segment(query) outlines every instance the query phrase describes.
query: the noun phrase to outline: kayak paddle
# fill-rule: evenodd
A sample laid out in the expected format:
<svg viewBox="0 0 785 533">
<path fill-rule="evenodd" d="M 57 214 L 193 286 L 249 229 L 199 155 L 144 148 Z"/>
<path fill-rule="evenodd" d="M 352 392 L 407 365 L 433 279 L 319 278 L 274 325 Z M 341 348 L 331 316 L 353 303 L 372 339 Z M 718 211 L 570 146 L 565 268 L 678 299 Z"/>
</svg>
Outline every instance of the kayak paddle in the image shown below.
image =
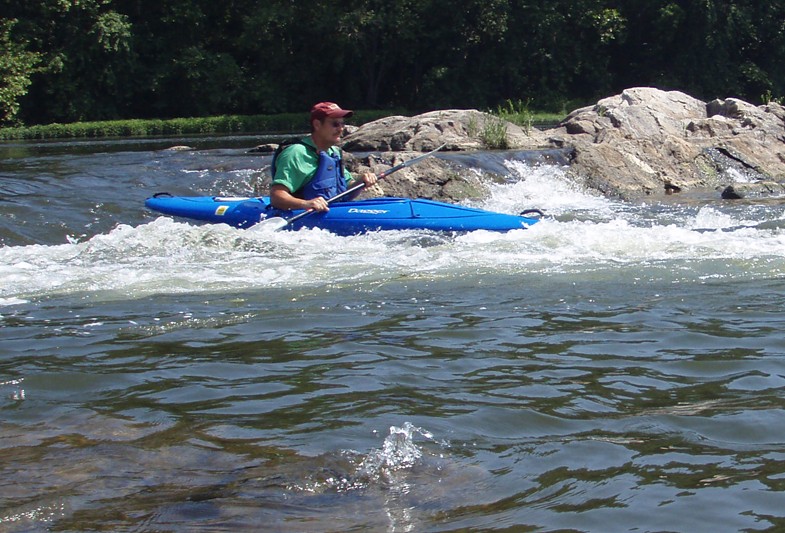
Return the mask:
<svg viewBox="0 0 785 533">
<path fill-rule="evenodd" d="M 315 212 L 312 208 L 299 214 L 287 219 L 280 217 L 275 217 L 267 218 L 261 221 L 260 225 L 273 229 L 275 231 L 279 230 L 294 222 Z M 377 175 L 377 179 L 382 179 L 404 168 L 415 164 L 441 150 L 447 144 L 443 144 L 432 151 L 403 162 Z M 338 200 L 366 186 L 366 184 L 362 182 L 337 195 L 326 200 L 328 204 Z"/>
</svg>

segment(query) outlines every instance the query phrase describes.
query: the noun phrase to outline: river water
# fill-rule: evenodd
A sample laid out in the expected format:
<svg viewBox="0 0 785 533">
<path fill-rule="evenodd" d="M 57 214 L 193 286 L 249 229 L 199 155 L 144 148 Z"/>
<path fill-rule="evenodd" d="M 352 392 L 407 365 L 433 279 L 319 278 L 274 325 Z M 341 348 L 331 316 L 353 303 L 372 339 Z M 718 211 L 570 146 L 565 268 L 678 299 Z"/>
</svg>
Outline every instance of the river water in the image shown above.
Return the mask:
<svg viewBox="0 0 785 533">
<path fill-rule="evenodd" d="M 472 205 L 512 213 L 536 206 L 552 216 L 527 229 L 504 234 L 477 232 L 459 236 L 400 231 L 341 238 L 319 230 L 273 232 L 203 225 L 158 216 L 145 210 L 143 200 L 151 194 L 251 195 L 267 160 L 245 152 L 255 138 L 32 143 L 0 144 L 0 531 L 509 531 L 532 530 L 619 531 L 724 531 L 782 529 L 785 519 L 785 200 L 733 203 L 698 197 L 666 202 L 623 203 L 596 196 L 569 181 L 561 167 L 507 160 L 510 182 L 491 186 L 488 199 Z M 170 152 L 163 147 L 185 142 L 196 149 Z"/>
</svg>

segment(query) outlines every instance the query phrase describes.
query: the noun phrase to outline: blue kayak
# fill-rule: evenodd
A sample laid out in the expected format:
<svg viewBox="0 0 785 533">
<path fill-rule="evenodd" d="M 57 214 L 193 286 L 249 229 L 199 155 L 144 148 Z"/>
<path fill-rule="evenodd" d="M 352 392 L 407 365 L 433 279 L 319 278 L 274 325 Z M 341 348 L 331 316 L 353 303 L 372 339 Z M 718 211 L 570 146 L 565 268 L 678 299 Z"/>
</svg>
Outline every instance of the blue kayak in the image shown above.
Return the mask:
<svg viewBox="0 0 785 533">
<path fill-rule="evenodd" d="M 312 213 L 284 226 L 286 229 L 321 228 L 340 235 L 350 235 L 380 230 L 423 230 L 457 232 L 484 230 L 502 232 L 526 228 L 536 223 L 542 213 L 537 210 L 531 210 L 518 215 L 500 213 L 424 199 L 382 197 L 363 200 L 331 203 L 329 211 Z M 278 210 L 269 205 L 269 197 L 175 197 L 163 192 L 147 199 L 145 204 L 148 209 L 168 215 L 213 223 L 223 223 L 239 228 L 247 228 L 267 219 L 278 217 L 287 219 L 304 212 Z"/>
</svg>

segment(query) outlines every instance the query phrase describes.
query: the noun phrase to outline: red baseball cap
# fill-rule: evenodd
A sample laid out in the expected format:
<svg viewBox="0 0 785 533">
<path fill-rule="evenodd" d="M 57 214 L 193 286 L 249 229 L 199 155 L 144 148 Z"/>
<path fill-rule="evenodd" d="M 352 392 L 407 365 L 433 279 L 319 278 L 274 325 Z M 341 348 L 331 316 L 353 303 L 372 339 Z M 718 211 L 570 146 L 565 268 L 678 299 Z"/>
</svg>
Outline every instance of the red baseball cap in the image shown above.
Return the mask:
<svg viewBox="0 0 785 533">
<path fill-rule="evenodd" d="M 312 120 L 318 119 L 319 120 L 323 120 L 326 118 L 338 118 L 351 117 L 354 111 L 341 109 L 336 103 L 330 102 L 320 102 L 313 106 L 310 115 Z"/>
</svg>

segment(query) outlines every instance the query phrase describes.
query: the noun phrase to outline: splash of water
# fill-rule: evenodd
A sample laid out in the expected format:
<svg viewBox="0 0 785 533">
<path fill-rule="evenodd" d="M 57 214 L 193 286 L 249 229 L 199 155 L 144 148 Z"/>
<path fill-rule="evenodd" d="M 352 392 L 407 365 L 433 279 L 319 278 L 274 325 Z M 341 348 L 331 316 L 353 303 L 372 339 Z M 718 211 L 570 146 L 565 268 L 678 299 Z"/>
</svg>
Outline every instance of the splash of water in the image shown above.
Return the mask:
<svg viewBox="0 0 785 533">
<path fill-rule="evenodd" d="M 24 380 L 24 378 L 17 379 L 0 382 L 0 388 L 5 387 L 13 387 L 13 391 L 7 395 L 11 400 L 16 401 L 22 401 L 26 399 L 25 390 L 21 386 Z"/>
<path fill-rule="evenodd" d="M 419 465 L 423 457 L 423 450 L 414 442 L 417 435 L 432 440 L 433 434 L 406 421 L 401 427 L 391 426 L 380 448 L 372 450 L 366 454 L 350 451 L 343 451 L 337 455 L 330 454 L 320 457 L 303 482 L 287 484 L 288 489 L 298 492 L 319 493 L 326 490 L 340 493 L 366 489 L 373 486 L 394 492 L 406 492 L 408 484 L 404 478 L 407 472 Z"/>
<path fill-rule="evenodd" d="M 30 526 L 39 526 L 54 522 L 57 519 L 65 516 L 65 504 L 61 502 L 49 505 L 40 506 L 30 509 L 9 512 L 9 510 L 4 511 L 6 514 L 0 515 L 0 529 L 14 525 L 19 527 Z"/>
<path fill-rule="evenodd" d="M 433 435 L 407 421 L 402 427 L 390 426 L 389 434 L 384 440 L 382 448 L 372 451 L 363 459 L 358 468 L 358 473 L 370 480 L 379 480 L 391 472 L 412 467 L 421 459 L 423 452 L 414 442 L 414 436 L 418 434 L 428 439 L 433 439 Z"/>
<path fill-rule="evenodd" d="M 569 178 L 565 168 L 548 165 L 531 166 L 519 161 L 508 161 L 504 164 L 512 173 L 513 179 L 507 183 L 489 185 L 489 196 L 482 204 L 482 208 L 510 213 L 518 213 L 525 209 L 532 208 L 542 209 L 551 216 L 580 213 L 591 213 L 593 219 L 600 218 L 606 219 L 616 217 L 621 206 L 617 203 L 582 187 Z"/>
</svg>

